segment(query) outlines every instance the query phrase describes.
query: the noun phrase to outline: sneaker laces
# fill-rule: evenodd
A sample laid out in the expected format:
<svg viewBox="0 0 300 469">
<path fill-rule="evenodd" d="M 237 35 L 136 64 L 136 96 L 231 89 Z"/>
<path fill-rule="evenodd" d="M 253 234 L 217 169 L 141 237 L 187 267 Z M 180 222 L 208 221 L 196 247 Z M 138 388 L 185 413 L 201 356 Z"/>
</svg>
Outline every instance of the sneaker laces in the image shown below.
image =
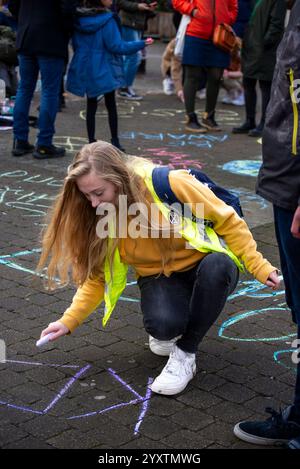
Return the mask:
<svg viewBox="0 0 300 469">
<path fill-rule="evenodd" d="M 182 369 L 185 373 L 187 375 L 189 374 L 191 370 L 191 366 L 187 356 L 184 356 L 180 357 L 178 351 L 176 354 L 176 350 L 173 350 L 170 354 L 170 356 L 167 364 L 165 368 L 165 371 L 170 374 L 174 376 L 179 376 Z"/>
<path fill-rule="evenodd" d="M 281 408 L 280 408 L 278 413 L 274 408 L 270 407 L 266 407 L 265 410 L 268 413 L 272 416 L 268 419 L 276 428 L 281 429 L 286 429 L 295 426 L 296 422 L 290 422 L 283 417 L 283 412 Z"/>
</svg>

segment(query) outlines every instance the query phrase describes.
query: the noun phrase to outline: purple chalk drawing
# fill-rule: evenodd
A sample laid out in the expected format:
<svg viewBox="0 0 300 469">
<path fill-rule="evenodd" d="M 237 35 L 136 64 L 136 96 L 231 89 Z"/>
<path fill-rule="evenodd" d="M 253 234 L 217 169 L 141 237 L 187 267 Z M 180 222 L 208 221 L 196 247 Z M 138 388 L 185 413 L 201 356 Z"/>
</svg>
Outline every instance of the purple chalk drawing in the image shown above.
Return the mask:
<svg viewBox="0 0 300 469">
<path fill-rule="evenodd" d="M 65 386 L 60 390 L 46 407 L 42 410 L 37 410 L 33 408 L 19 405 L 6 401 L 0 400 L 0 405 L 4 406 L 25 412 L 29 412 L 38 415 L 46 415 L 66 394 L 70 389 L 92 366 L 88 365 L 82 367 L 75 365 L 69 365 L 51 364 L 36 362 L 31 362 L 12 360 L 6 360 L 5 363 L 35 366 L 52 367 L 62 368 L 79 369 L 74 376 L 69 379 Z M 142 404 L 142 408 L 136 424 L 134 428 L 134 435 L 139 434 L 139 429 L 146 415 L 151 397 L 151 390 L 149 386 L 153 382 L 153 378 L 148 378 L 148 382 L 147 386 L 146 395 L 143 397 L 128 384 L 110 367 L 107 372 L 116 380 L 129 392 L 133 394 L 136 398 L 127 402 L 119 403 L 103 409 L 79 415 L 75 415 L 70 417 L 66 417 L 67 420 L 71 420 L 99 415 L 103 414 L 107 412 L 131 405 Z"/>
<path fill-rule="evenodd" d="M 185 153 L 181 152 L 172 151 L 165 147 L 160 148 L 151 148 L 145 149 L 145 153 L 146 152 L 150 153 L 152 157 L 152 161 L 157 164 L 162 164 L 160 165 L 168 164 L 171 168 L 175 169 L 176 168 L 187 169 L 191 167 L 202 169 L 204 164 L 197 160 L 190 159 L 190 155 Z"/>
</svg>

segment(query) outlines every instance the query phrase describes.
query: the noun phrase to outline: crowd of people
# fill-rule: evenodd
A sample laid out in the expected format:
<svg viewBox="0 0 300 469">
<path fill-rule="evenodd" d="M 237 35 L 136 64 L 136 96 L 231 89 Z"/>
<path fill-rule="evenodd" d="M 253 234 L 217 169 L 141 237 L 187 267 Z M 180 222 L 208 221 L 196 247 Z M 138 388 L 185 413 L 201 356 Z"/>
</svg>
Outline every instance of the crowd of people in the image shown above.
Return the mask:
<svg viewBox="0 0 300 469">
<path fill-rule="evenodd" d="M 13 118 L 13 156 L 18 157 L 31 153 L 36 160 L 63 157 L 65 149 L 54 145 L 55 120 L 61 101 L 64 81 L 68 92 L 86 98 L 86 120 L 88 143 L 78 153 L 68 168 L 63 187 L 52 208 L 50 221 L 45 230 L 39 269 L 47 268 L 50 288 L 58 277 L 64 285 L 71 279 L 78 287 L 71 305 L 60 318 L 46 327 L 40 336 L 51 334 L 52 341 L 73 332 L 104 299 L 104 326 L 108 320 L 125 286 L 128 266 L 132 266 L 137 274 L 145 329 L 149 336 L 149 347 L 154 354 L 168 357 L 167 363 L 151 385 L 152 392 L 164 395 L 176 395 L 185 389 L 196 373 L 196 353 L 202 340 L 223 309 L 228 297 L 236 287 L 240 271 L 246 269 L 260 282 L 273 289 L 279 288 L 278 269 L 263 258 L 244 219 L 209 188 L 186 171 L 174 170 L 168 173 L 169 187 L 164 190 L 182 204 L 189 204 L 194 215 L 200 203 L 204 208 L 204 227 L 200 231 L 194 218 L 182 213 L 184 229 L 179 228 L 180 237 L 175 236 L 174 213 L 162 202 L 155 177 L 156 166 L 149 160 L 126 155 L 119 140 L 116 95 L 121 99 L 142 100 L 133 87 L 142 51 L 153 43 L 152 38 L 143 38 L 147 19 L 155 14 L 157 2 L 138 0 L 9 0 L 0 11 L 0 79 L 5 80 L 8 96 L 16 95 Z M 216 119 L 216 108 L 221 85 L 226 89 L 225 104 L 245 105 L 245 122 L 232 133 L 263 138 L 263 162 L 258 178 L 257 193 L 272 203 L 287 303 L 300 336 L 300 161 L 298 104 L 294 95 L 294 80 L 299 79 L 300 61 L 300 0 L 171 0 L 177 30 L 183 15 L 188 15 L 182 57 L 176 56 L 176 38 L 172 38 L 163 55 L 161 68 L 164 92 L 170 94 L 175 93 L 187 112 L 186 130 L 194 133 L 217 132 L 222 130 Z M 298 362 L 294 403 L 280 413 L 272 409 L 270 419 L 260 422 L 239 422 L 234 429 L 235 436 L 248 442 L 267 445 L 288 442 L 290 448 L 300 448 L 300 366 Z M 120 216 L 125 196 L 125 208 L 140 202 L 146 209 L 155 205 L 157 226 L 146 210 L 143 221 L 148 236 L 135 237 L 128 232 L 121 234 L 113 217 L 106 219 L 107 209 Z M 36 145 L 29 143 L 29 111 L 39 75 L 42 83 Z M 95 116 L 100 99 L 105 101 L 111 136 L 110 143 L 97 139 Z M 235 46 L 228 52 L 212 39 L 216 26 L 223 23 L 232 27 L 236 36 Z M 205 91 L 205 112 L 200 120 L 195 110 L 197 93 Z M 10 63 L 5 60 L 1 40 L 16 52 Z M 261 92 L 261 117 L 257 121 L 257 82 Z M 99 236 L 99 220 L 109 228 Z M 291 10 L 290 22 L 285 30 L 287 9 Z M 19 82 L 16 89 L 16 64 L 19 68 Z M 161 236 L 167 225 L 170 237 Z M 69 41 L 72 45 L 72 57 L 69 62 Z M 149 236 L 155 227 L 159 236 Z"/>
</svg>

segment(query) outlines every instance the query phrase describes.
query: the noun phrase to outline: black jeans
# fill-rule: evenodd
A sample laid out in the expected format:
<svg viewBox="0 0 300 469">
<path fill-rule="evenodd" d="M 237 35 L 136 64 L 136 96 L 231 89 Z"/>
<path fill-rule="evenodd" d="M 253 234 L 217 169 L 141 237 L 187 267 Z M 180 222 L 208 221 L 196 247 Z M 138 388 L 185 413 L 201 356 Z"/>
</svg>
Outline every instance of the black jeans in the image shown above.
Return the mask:
<svg viewBox="0 0 300 469">
<path fill-rule="evenodd" d="M 116 142 L 118 138 L 118 119 L 116 102 L 115 97 L 115 91 L 113 91 L 108 93 L 104 94 L 105 105 L 108 113 L 108 118 L 111 135 L 111 139 Z M 91 98 L 87 98 L 86 117 L 86 122 L 88 137 L 90 143 L 95 141 L 95 120 L 98 102 L 97 101 L 97 97 L 93 97 Z"/>
<path fill-rule="evenodd" d="M 257 97 L 256 88 L 257 80 L 245 77 L 244 76 L 243 83 L 245 96 L 245 100 L 246 120 L 250 121 L 254 123 L 255 121 L 256 109 Z M 261 117 L 259 125 L 264 126 L 267 106 L 270 99 L 271 85 L 270 81 L 259 80 L 259 85 L 261 92 Z"/>
<path fill-rule="evenodd" d="M 138 283 L 141 293 L 141 308 L 143 313 L 145 329 L 150 335 L 159 340 L 169 340 L 181 334 L 182 336 L 176 343 L 183 350 L 190 353 L 196 353 L 199 344 L 222 310 L 228 297 L 236 287 L 239 275 L 237 267 L 231 259 L 226 254 L 212 253 L 203 258 L 195 268 L 184 272 L 175 272 L 169 278 L 163 275 L 159 276 L 140 277 Z"/>
<path fill-rule="evenodd" d="M 195 105 L 196 93 L 201 83 L 205 83 L 205 79 L 207 79 L 206 90 L 206 103 L 205 110 L 210 116 L 214 114 L 216 106 L 220 85 L 224 70 L 222 68 L 212 67 L 205 68 L 196 66 L 186 65 L 184 68 L 185 72 L 184 79 L 184 92 L 186 113 L 189 114 L 194 113 L 195 109 Z"/>
</svg>

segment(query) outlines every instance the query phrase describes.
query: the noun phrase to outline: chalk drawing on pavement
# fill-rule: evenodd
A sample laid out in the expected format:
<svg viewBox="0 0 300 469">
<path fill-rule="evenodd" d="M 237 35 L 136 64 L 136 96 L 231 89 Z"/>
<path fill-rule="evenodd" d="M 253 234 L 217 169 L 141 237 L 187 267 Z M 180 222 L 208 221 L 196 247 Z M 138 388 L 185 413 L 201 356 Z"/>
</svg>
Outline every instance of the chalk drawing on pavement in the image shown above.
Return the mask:
<svg viewBox="0 0 300 469">
<path fill-rule="evenodd" d="M 297 371 L 297 366 L 294 365 L 291 358 L 291 354 L 295 352 L 295 348 L 291 349 L 281 350 L 274 352 L 273 357 L 275 362 L 288 369 L 291 370 L 296 373 Z"/>
<path fill-rule="evenodd" d="M 241 175 L 249 176 L 253 177 L 257 177 L 261 164 L 261 160 L 234 160 L 229 162 L 228 162 L 223 165 L 219 167 L 225 171 L 227 171 L 234 174 Z"/>
<path fill-rule="evenodd" d="M 50 413 L 55 407 L 66 395 L 70 390 L 92 367 L 90 364 L 83 367 L 72 365 L 47 364 L 45 363 L 20 361 L 16 360 L 6 360 L 5 364 L 9 364 L 11 368 L 14 364 L 27 366 L 49 367 L 62 369 L 69 369 L 74 370 L 75 373 L 57 393 L 53 397 L 43 409 L 37 409 L 28 406 L 15 403 L 10 400 L 2 400 L 0 397 L 0 405 L 9 408 L 38 415 L 45 415 Z M 134 428 L 134 435 L 138 434 L 141 425 L 146 415 L 151 395 L 150 385 L 154 379 L 148 378 L 145 397 L 143 396 L 134 389 L 119 376 L 116 371 L 110 368 L 107 371 L 114 381 L 116 381 L 128 392 L 134 396 L 134 399 L 112 405 L 111 406 L 99 409 L 99 408 L 92 411 L 70 416 L 64 418 L 68 420 L 71 420 L 89 417 L 99 415 L 128 406 L 141 405 L 141 410 Z"/>
<path fill-rule="evenodd" d="M 267 315 L 276 313 L 279 311 L 288 314 L 287 310 L 285 308 L 275 307 L 270 307 L 266 308 L 250 311 L 240 314 L 234 316 L 225 321 L 221 326 L 218 333 L 219 337 L 234 341 L 247 342 L 266 342 L 281 341 L 289 339 L 297 335 L 294 333 L 287 333 L 280 336 L 272 337 L 259 337 L 258 335 L 255 337 L 243 337 L 244 333 L 235 328 L 231 329 L 231 335 L 228 335 L 229 333 L 228 329 L 244 320 L 248 319 L 256 315 L 256 324 L 259 324 L 259 320 L 270 320 Z M 246 329 L 251 331 L 251 326 Z M 225 335 L 226 329 L 227 331 Z"/>
</svg>

